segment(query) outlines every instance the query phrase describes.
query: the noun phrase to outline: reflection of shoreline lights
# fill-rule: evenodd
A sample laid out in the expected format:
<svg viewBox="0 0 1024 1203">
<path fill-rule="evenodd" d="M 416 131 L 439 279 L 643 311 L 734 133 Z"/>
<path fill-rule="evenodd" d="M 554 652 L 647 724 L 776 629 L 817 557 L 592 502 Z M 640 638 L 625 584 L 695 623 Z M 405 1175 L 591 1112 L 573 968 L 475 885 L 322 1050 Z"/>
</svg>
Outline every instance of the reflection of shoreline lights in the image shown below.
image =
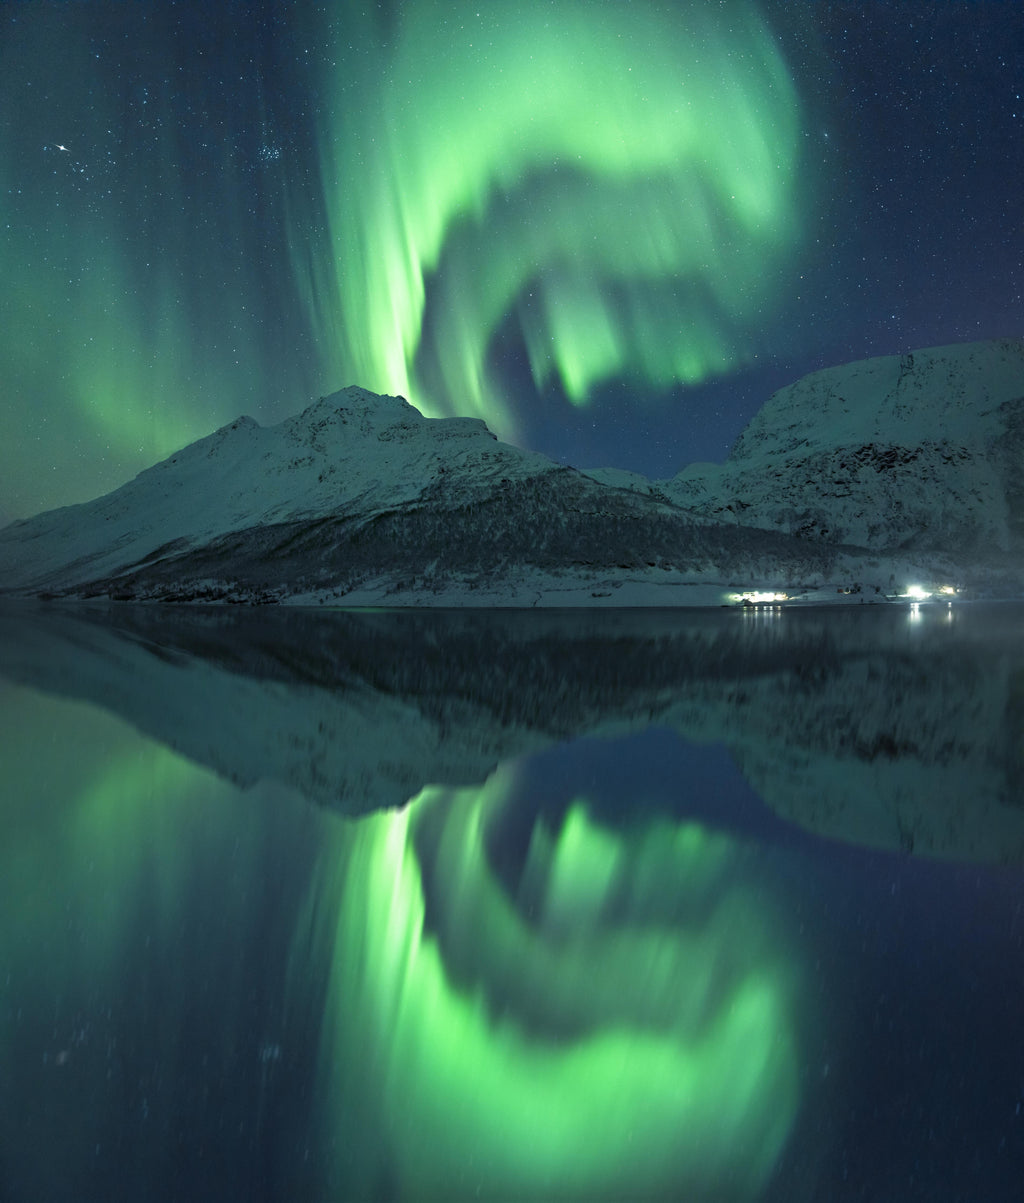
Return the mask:
<svg viewBox="0 0 1024 1203">
<path fill-rule="evenodd" d="M 494 0 L 478 13 L 443 3 L 410 2 L 400 7 L 385 44 L 374 29 L 344 28 L 344 43 L 367 43 L 358 60 L 344 53 L 322 84 L 329 124 L 322 130 L 320 176 L 328 246 L 314 249 L 301 220 L 291 223 L 293 268 L 331 374 L 377 391 L 403 394 L 428 413 L 471 413 L 484 417 L 501 436 L 514 433 L 513 410 L 489 361 L 495 335 L 514 319 L 537 388 L 557 377 L 570 401 L 581 404 L 601 381 L 625 377 L 659 388 L 700 381 L 742 363 L 752 350 L 748 333 L 797 238 L 792 193 L 798 143 L 796 99 L 785 65 L 754 4 L 731 5 L 727 21 L 699 2 L 671 7 L 671 20 L 654 7 L 608 0 L 596 20 L 592 6 L 578 1 Z"/>
<path fill-rule="evenodd" d="M 357 1122 L 378 1126 L 391 1138 L 391 1174 L 407 1191 L 509 1197 L 624 1197 L 673 1187 L 735 1198 L 753 1197 L 770 1173 L 788 1135 L 797 1103 L 796 1048 L 789 1010 L 790 980 L 762 907 L 730 876 L 737 850 L 730 839 L 691 824 L 656 823 L 625 833 L 596 826 L 581 803 L 574 803 L 558 832 L 535 826 L 516 901 L 495 878 L 484 850 L 488 820 L 508 800 L 509 784 L 498 777 L 482 790 L 426 790 L 408 809 L 361 820 L 345 865 L 333 866 L 340 903 L 321 1062 L 336 1134 L 345 1132 L 348 1182 L 361 1153 Z M 438 890 L 427 891 L 417 851 L 420 835 L 429 847 Z M 355 1082 L 369 1097 L 357 1116 L 350 1100 Z M 368 1184 L 379 1179 L 380 1165 L 360 1167 Z"/>
</svg>

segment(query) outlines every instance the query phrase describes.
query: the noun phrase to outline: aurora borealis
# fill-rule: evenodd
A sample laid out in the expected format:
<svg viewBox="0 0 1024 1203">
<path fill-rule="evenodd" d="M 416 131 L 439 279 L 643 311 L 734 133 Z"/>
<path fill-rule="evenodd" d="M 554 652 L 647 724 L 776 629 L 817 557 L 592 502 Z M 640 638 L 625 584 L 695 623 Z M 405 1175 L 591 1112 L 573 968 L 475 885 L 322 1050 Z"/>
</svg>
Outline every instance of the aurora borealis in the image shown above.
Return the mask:
<svg viewBox="0 0 1024 1203">
<path fill-rule="evenodd" d="M 1022 173 L 1021 28 L 1012 4 L 822 4 L 737 0 L 724 4 L 567 0 L 474 6 L 458 0 L 390 0 L 382 4 L 283 2 L 206 4 L 27 1 L 0 9 L 0 385 L 0 521 L 96 495 L 242 412 L 271 423 L 347 383 L 406 395 L 428 413 L 480 415 L 502 436 L 584 467 L 605 463 L 663 476 L 696 459 L 719 459 L 772 389 L 827 363 L 964 339 L 1018 333 L 1023 319 L 1019 207 L 1011 182 Z"/>
<path fill-rule="evenodd" d="M 570 402 L 584 404 L 595 384 L 620 376 L 663 388 L 726 371 L 743 355 L 733 331 L 760 305 L 772 260 L 792 243 L 797 109 L 787 71 L 769 34 L 751 8 L 739 7 L 729 29 L 703 6 L 685 6 L 670 20 L 652 8 L 607 4 L 596 22 L 592 5 L 495 3 L 456 22 L 442 16 L 446 6 L 419 3 L 405 8 L 391 49 L 382 46 L 355 77 L 359 93 L 375 98 L 327 139 L 321 170 L 331 244 L 310 266 L 310 294 L 318 345 L 333 348 L 337 369 L 409 398 L 427 412 L 484 416 L 500 434 L 516 437 L 515 396 L 507 396 L 486 360 L 497 329 L 511 314 L 518 318 L 536 388 L 555 377 Z M 332 110 L 343 114 L 354 82 L 333 70 L 326 84 L 339 92 Z M 321 312 L 343 315 L 335 330 Z M 352 186 L 352 163 L 359 163 L 358 188 Z"/>
</svg>

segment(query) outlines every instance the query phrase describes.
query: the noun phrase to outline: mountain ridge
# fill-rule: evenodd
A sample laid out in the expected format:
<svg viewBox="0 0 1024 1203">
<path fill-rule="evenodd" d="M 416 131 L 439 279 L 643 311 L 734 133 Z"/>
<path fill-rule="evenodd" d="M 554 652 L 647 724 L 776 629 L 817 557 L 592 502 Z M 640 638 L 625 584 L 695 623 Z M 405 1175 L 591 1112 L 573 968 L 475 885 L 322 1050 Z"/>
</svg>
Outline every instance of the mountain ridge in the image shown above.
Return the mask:
<svg viewBox="0 0 1024 1203">
<path fill-rule="evenodd" d="M 1020 593 L 1024 537 L 1024 340 L 996 340 L 867 360 L 815 373 L 776 393 L 743 432 L 725 465 L 690 465 L 665 482 L 610 470 L 579 470 L 498 441 L 479 418 L 427 419 L 403 398 L 378 396 L 356 385 L 321 398 L 293 417 L 266 428 L 245 415 L 175 453 L 104 497 L 15 523 L 0 532 L 0 577 L 5 591 L 150 600 L 338 602 L 344 604 L 701 604 L 738 599 L 744 590 L 797 591 L 820 600 L 838 582 L 843 596 L 883 598 L 914 580 L 976 582 L 987 592 Z"/>
<path fill-rule="evenodd" d="M 874 549 L 946 550 L 981 546 L 1004 553 L 1019 545 L 1024 523 L 1024 502 L 1018 482 L 1024 469 L 1024 339 L 1004 339 L 932 348 L 901 356 L 885 356 L 818 371 L 776 392 L 743 431 L 723 465 L 690 465 L 661 486 L 669 496 L 707 516 L 741 515 L 744 524 Z"/>
</svg>

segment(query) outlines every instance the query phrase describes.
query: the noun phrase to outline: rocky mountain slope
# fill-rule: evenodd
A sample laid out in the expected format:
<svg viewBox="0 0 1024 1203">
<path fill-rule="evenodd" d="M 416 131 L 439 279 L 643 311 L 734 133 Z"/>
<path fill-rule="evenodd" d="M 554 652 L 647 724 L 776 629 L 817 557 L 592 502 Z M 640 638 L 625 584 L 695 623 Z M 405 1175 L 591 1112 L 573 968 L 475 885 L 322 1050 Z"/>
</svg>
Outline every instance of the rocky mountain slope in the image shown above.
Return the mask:
<svg viewBox="0 0 1024 1203">
<path fill-rule="evenodd" d="M 356 387 L 322 399 L 299 415 L 269 429 L 244 416 L 164 460 L 115 491 L 90 503 L 54 510 L 0 531 L 0 555 L 5 585 L 37 587 L 53 581 L 66 588 L 121 573 L 132 564 L 153 563 L 215 541 L 234 531 L 315 521 L 331 514 L 366 519 L 419 498 L 425 484 L 446 474 L 480 489 L 499 478 L 525 478 L 553 467 L 545 458 L 498 444 L 482 422 L 474 419 L 428 420 L 401 398 L 382 398 Z"/>
<path fill-rule="evenodd" d="M 909 550 L 1001 555 L 1024 552 L 1024 340 L 1003 340 L 957 345 L 862 361 L 814 373 L 775 394 L 749 424 L 724 465 L 693 464 L 661 487 L 669 497 L 701 514 L 832 544 L 843 543 L 880 551 Z"/>
<path fill-rule="evenodd" d="M 738 591 L 766 589 L 819 597 L 855 583 L 851 596 L 878 598 L 916 581 L 978 583 L 988 592 L 1018 594 L 1024 584 L 1024 342 L 1005 341 L 944 348 L 821 371 L 776 394 L 748 427 L 725 465 L 694 465 L 660 485 L 626 473 L 578 471 L 498 441 L 478 419 L 426 419 L 404 400 L 350 388 L 319 401 L 292 419 L 267 429 L 244 417 L 180 451 L 106 497 L 13 524 L 0 532 L 0 591 L 142 600 L 340 602 L 346 604 L 705 604 L 737 599 Z"/>
<path fill-rule="evenodd" d="M 474 598 L 482 585 L 499 602 L 525 589 L 534 597 L 547 586 L 588 589 L 603 598 L 627 576 L 655 575 L 664 580 L 752 571 L 801 579 L 828 571 L 833 551 L 782 535 L 752 534 L 636 490 L 605 485 L 539 455 L 499 443 L 478 419 L 425 419 L 405 401 L 352 388 L 321 400 L 297 417 L 267 429 L 244 417 L 179 452 L 104 498 L 17 523 L 0 532 L 0 574 L 7 590 L 163 600 L 445 600 L 457 589 Z"/>
</svg>

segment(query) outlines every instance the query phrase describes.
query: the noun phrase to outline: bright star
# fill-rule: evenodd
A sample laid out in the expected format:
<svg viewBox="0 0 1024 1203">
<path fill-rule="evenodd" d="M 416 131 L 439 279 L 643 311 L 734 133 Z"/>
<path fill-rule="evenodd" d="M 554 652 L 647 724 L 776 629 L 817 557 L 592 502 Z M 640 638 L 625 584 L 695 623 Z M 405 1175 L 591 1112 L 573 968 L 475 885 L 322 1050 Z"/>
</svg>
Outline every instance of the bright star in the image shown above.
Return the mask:
<svg viewBox="0 0 1024 1203">
<path fill-rule="evenodd" d="M 69 152 L 68 148 L 62 144 L 57 144 L 58 151 Z"/>
</svg>

